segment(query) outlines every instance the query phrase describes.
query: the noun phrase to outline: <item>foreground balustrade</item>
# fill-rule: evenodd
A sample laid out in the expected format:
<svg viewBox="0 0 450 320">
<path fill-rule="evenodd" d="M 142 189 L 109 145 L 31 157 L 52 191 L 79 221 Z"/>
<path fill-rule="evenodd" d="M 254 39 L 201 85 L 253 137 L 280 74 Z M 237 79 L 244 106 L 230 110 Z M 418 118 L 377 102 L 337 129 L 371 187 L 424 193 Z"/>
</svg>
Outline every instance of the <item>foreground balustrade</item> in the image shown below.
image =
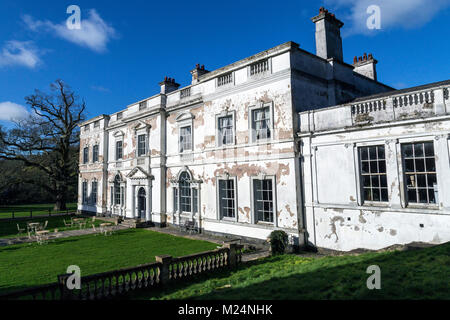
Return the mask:
<svg viewBox="0 0 450 320">
<path fill-rule="evenodd" d="M 243 246 L 235 244 L 227 244 L 223 247 L 211 251 L 174 258 L 170 256 L 156 256 L 156 262 L 128 268 L 81 277 L 80 282 L 81 288 L 72 290 L 68 288 L 73 282 L 73 275 L 67 274 L 58 276 L 58 282 L 0 295 L 0 299 L 13 300 L 17 299 L 46 300 L 93 300 L 114 298 L 132 291 L 155 288 L 183 279 L 189 279 L 196 275 L 211 273 L 217 270 L 236 267 L 242 260 L 242 252 Z"/>
</svg>

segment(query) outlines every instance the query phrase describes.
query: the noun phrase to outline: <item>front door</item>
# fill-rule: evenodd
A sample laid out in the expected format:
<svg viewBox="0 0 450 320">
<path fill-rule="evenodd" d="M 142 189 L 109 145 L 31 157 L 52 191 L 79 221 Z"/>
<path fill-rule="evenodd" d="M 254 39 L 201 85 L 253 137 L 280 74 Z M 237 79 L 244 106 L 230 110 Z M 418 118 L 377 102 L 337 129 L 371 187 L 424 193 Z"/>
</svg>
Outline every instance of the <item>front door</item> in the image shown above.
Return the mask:
<svg viewBox="0 0 450 320">
<path fill-rule="evenodd" d="M 145 219 L 146 215 L 146 192 L 144 188 L 140 188 L 138 192 L 138 218 Z"/>
</svg>

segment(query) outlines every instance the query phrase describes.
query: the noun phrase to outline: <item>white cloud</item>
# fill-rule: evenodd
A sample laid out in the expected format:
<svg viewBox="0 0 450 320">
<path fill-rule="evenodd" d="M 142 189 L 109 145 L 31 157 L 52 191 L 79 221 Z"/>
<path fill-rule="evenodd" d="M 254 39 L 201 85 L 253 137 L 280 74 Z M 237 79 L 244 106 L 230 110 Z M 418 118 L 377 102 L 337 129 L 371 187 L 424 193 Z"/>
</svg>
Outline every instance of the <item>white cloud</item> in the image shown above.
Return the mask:
<svg viewBox="0 0 450 320">
<path fill-rule="evenodd" d="M 81 46 L 86 47 L 96 52 L 105 52 L 109 41 L 117 36 L 115 29 L 106 23 L 94 9 L 88 11 L 88 18 L 81 17 L 81 29 L 68 29 L 65 21 L 59 24 L 55 24 L 48 20 L 44 21 L 36 20 L 32 17 L 28 15 L 23 16 L 23 20 L 29 29 L 36 32 L 41 30 L 47 32 L 51 32 L 56 36 L 63 39 Z"/>
<path fill-rule="evenodd" d="M 7 101 L 5 102 L 0 102 L 0 120 L 10 121 L 15 120 L 26 118 L 29 114 L 28 110 L 23 106 L 12 102 Z"/>
<path fill-rule="evenodd" d="M 19 65 L 31 68 L 35 68 L 41 61 L 39 57 L 39 53 L 37 49 L 33 46 L 32 42 L 24 42 L 18 41 L 12 40 L 14 41 L 8 41 L 5 45 L 1 50 L 0 55 L 0 67 L 9 66 Z"/>
<path fill-rule="evenodd" d="M 428 22 L 441 10 L 450 6 L 450 0 L 436 0 L 432 1 L 426 0 L 326 0 L 326 7 L 332 7 L 350 9 L 350 14 L 341 18 L 343 20 L 351 20 L 349 28 L 346 28 L 346 33 L 373 33 L 374 29 L 372 30 L 368 29 L 366 23 L 369 16 L 367 12 L 367 8 L 372 5 L 376 5 L 380 7 L 381 15 L 381 30 L 399 27 L 408 28 L 414 28 L 422 26 Z"/>
</svg>

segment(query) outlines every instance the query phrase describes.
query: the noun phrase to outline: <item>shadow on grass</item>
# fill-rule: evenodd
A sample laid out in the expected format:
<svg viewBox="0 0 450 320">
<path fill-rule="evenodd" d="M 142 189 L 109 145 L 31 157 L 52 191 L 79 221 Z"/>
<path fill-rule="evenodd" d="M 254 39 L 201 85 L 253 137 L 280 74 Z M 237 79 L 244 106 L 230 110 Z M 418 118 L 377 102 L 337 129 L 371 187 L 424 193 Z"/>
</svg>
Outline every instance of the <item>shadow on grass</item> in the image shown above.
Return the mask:
<svg viewBox="0 0 450 320">
<path fill-rule="evenodd" d="M 189 281 L 151 292 L 138 293 L 129 297 L 131 299 L 188 299 L 211 300 L 306 300 L 317 299 L 321 300 L 362 299 L 366 300 L 391 299 L 450 299 L 450 244 L 413 251 L 373 253 L 356 256 L 327 257 L 296 264 L 303 258 L 290 256 L 272 257 L 242 265 L 237 270 L 228 270 L 212 274 L 199 276 Z M 366 271 L 370 265 L 378 265 L 381 269 L 381 290 L 368 290 L 366 283 L 369 276 Z M 262 275 L 271 275 L 258 282 L 258 278 Z"/>
</svg>

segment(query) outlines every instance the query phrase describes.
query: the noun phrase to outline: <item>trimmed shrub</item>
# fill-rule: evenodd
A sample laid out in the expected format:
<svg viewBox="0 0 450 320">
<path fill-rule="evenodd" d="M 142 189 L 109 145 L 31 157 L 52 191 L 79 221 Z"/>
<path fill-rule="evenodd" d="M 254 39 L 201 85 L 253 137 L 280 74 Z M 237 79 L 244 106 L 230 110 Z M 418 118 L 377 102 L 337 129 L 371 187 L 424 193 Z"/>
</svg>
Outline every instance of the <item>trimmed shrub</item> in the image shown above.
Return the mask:
<svg viewBox="0 0 450 320">
<path fill-rule="evenodd" d="M 271 233 L 269 237 L 269 241 L 271 246 L 271 250 L 273 255 L 284 254 L 288 245 L 288 236 L 285 231 L 277 230 L 276 230 Z"/>
</svg>

